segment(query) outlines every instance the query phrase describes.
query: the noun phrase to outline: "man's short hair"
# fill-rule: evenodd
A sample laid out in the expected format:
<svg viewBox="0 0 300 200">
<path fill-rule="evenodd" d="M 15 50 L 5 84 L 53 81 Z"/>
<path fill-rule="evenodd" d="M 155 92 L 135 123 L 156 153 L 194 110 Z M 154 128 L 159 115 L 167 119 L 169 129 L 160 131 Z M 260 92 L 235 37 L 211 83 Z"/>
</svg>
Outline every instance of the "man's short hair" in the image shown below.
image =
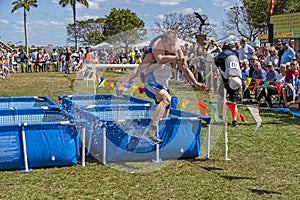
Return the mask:
<svg viewBox="0 0 300 200">
<path fill-rule="evenodd" d="M 172 40 L 173 41 L 177 39 L 177 35 L 175 31 L 171 30 L 164 32 L 164 37 L 168 40 Z"/>
</svg>

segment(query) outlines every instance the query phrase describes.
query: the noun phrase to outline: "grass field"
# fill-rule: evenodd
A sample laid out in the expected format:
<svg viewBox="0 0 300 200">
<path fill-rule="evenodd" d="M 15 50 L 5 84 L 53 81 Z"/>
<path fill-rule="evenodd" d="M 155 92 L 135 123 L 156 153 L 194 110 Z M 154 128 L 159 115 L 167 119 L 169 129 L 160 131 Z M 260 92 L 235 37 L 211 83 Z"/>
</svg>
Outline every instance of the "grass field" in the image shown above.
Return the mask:
<svg viewBox="0 0 300 200">
<path fill-rule="evenodd" d="M 23 173 L 19 170 L 7 171 L 0 171 L 0 199 L 296 199 L 300 199 L 300 176 L 299 143 L 300 139 L 299 130 L 300 119 L 288 114 L 265 110 L 261 110 L 260 114 L 263 120 L 263 125 L 254 133 L 255 123 L 249 111 L 242 106 L 239 110 L 249 122 L 241 125 L 237 128 L 228 127 L 229 147 L 229 161 L 224 161 L 224 140 L 222 134 L 212 148 L 210 160 L 199 159 L 176 160 L 156 171 L 142 173 L 126 172 L 118 170 L 110 165 L 103 165 L 91 157 L 87 158 L 86 168 L 82 168 L 80 164 L 75 166 L 54 168 L 34 169 L 32 173 Z M 82 84 L 74 74 L 54 73 L 40 73 L 26 74 L 16 73 L 1 82 L 0 96 L 31 96 L 44 95 L 49 96 L 57 102 L 57 95 L 73 94 L 77 84 Z M 104 76 L 117 80 L 122 74 L 108 73 Z M 96 91 L 103 93 L 114 93 L 108 86 Z M 181 95 L 185 89 L 178 85 L 176 94 Z M 198 112 L 191 102 L 186 109 Z M 143 165 L 160 165 L 160 163 L 147 162 Z M 198 97 L 206 96 L 197 91 L 194 95 Z M 139 96 L 138 92 L 133 94 Z"/>
</svg>

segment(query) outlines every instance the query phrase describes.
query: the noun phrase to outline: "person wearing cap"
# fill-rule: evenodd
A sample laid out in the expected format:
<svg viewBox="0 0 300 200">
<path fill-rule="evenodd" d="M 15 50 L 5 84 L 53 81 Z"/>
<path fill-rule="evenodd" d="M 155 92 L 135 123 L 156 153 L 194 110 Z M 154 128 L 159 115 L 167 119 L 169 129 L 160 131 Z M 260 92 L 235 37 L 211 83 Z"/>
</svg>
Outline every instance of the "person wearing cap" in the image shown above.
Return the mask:
<svg viewBox="0 0 300 200">
<path fill-rule="evenodd" d="M 292 105 L 290 104 L 294 104 L 294 103 L 299 101 L 300 86 L 299 71 L 298 69 L 294 70 L 293 70 L 292 74 L 293 78 L 285 85 L 285 89 L 282 92 L 284 102 L 287 108 L 288 107 Z"/>
<path fill-rule="evenodd" d="M 273 82 L 275 81 L 277 76 L 278 76 L 278 73 L 275 69 L 275 67 L 273 63 L 271 62 L 270 61 L 267 65 L 267 73 L 265 82 L 266 81 Z"/>
<path fill-rule="evenodd" d="M 237 51 L 231 49 L 231 46 L 227 43 L 223 45 L 222 52 L 217 55 L 214 60 L 216 65 L 217 66 L 222 77 L 222 82 L 223 80 L 224 87 L 229 95 L 229 100 L 234 103 L 236 104 L 236 103 L 239 98 L 239 92 L 242 85 L 242 74 L 239 62 L 239 59 Z M 236 120 L 236 116 L 232 116 L 232 126 L 237 127 L 238 125 Z M 219 93 L 221 97 L 222 96 L 224 95 L 224 90 L 220 87 Z M 235 109 L 237 112 L 237 105 Z"/>
<path fill-rule="evenodd" d="M 289 43 L 287 39 L 286 39 L 282 41 L 282 43 L 284 50 L 283 54 L 280 61 L 280 64 L 287 64 L 285 63 L 290 62 L 295 59 L 296 59 L 296 54 L 293 48 L 289 46 Z"/>
</svg>

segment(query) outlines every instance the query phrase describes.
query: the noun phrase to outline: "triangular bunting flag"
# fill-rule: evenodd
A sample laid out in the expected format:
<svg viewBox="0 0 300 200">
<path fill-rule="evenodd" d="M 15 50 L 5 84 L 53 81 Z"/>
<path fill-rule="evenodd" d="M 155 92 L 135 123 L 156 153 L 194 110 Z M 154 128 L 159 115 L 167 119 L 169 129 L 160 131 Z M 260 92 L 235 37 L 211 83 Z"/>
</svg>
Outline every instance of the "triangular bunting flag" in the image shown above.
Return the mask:
<svg viewBox="0 0 300 200">
<path fill-rule="evenodd" d="M 114 88 L 115 85 L 113 80 L 110 80 L 110 87 L 113 88 Z"/>
<path fill-rule="evenodd" d="M 89 72 L 87 68 L 83 73 L 83 75 L 82 79 L 85 79 L 87 76 L 88 78 Z"/>
<path fill-rule="evenodd" d="M 124 87 L 124 89 L 129 89 L 131 85 L 133 82 L 133 80 L 129 81 Z"/>
<path fill-rule="evenodd" d="M 210 75 L 211 77 L 212 72 L 213 71 L 209 71 L 209 72 L 205 77 L 206 80 Z"/>
<path fill-rule="evenodd" d="M 177 107 L 178 110 L 184 110 L 186 108 L 190 101 L 186 99 L 180 99 L 179 103 Z"/>
<path fill-rule="evenodd" d="M 267 97 L 268 95 L 268 90 L 267 89 L 269 85 L 269 81 L 265 81 L 264 84 L 264 88 L 266 95 Z"/>
<path fill-rule="evenodd" d="M 214 118 L 215 122 L 224 122 L 224 120 L 220 118 L 218 114 L 217 113 L 217 107 L 218 103 L 216 102 L 210 102 L 210 104 L 212 112 L 213 120 Z"/>
<path fill-rule="evenodd" d="M 107 80 L 105 79 L 101 82 L 100 87 L 104 87 Z"/>
<path fill-rule="evenodd" d="M 252 78 L 247 78 L 246 80 L 245 87 L 244 91 L 246 91 L 250 85 L 252 80 Z"/>
<path fill-rule="evenodd" d="M 89 78 L 89 79 L 93 76 L 94 72 L 91 72 L 88 78 Z"/>
<path fill-rule="evenodd" d="M 115 91 L 118 85 L 116 80 L 114 80 L 114 89 Z"/>
<path fill-rule="evenodd" d="M 254 92 L 256 90 L 260 83 L 260 80 L 258 78 L 256 81 L 255 79 L 255 84 L 252 90 Z"/>
<path fill-rule="evenodd" d="M 232 115 L 238 119 L 242 122 L 247 122 L 243 116 L 238 113 L 236 108 L 236 104 L 232 103 L 226 103 L 226 104 L 228 108 L 232 114 Z"/>
<path fill-rule="evenodd" d="M 102 77 L 100 78 L 97 74 L 96 76 L 96 80 L 98 83 L 97 88 L 100 88 L 103 81 L 104 81 L 104 77 Z"/>
<path fill-rule="evenodd" d="M 281 86 L 280 82 L 276 82 L 275 84 L 277 91 L 278 94 L 280 94 L 281 90 L 280 84 Z"/>
<path fill-rule="evenodd" d="M 200 101 L 198 100 L 196 101 L 198 105 L 198 106 L 204 115 L 207 115 L 206 107 L 204 101 Z"/>
<path fill-rule="evenodd" d="M 134 85 L 132 85 L 132 88 L 135 90 L 139 89 L 138 88 L 138 86 Z"/>
<path fill-rule="evenodd" d="M 141 87 L 139 87 L 139 94 L 141 94 L 145 92 L 145 89 Z"/>
<path fill-rule="evenodd" d="M 255 133 L 261 125 L 262 123 L 262 119 L 259 114 L 259 109 L 257 107 L 253 107 L 247 106 L 247 107 L 254 118 L 254 120 L 255 120 L 257 124 L 256 123 L 256 127 L 254 131 Z"/>
</svg>

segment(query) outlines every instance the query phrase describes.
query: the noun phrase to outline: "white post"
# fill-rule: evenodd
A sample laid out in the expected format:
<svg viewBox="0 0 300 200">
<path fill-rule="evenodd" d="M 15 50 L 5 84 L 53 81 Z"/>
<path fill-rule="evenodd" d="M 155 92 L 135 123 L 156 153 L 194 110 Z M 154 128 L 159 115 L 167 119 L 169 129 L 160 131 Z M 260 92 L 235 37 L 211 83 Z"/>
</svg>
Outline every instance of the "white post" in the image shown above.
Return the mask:
<svg viewBox="0 0 300 200">
<path fill-rule="evenodd" d="M 24 123 L 18 125 L 21 126 L 22 140 L 23 150 L 24 160 L 25 170 L 22 171 L 24 172 L 28 172 L 30 171 L 28 167 L 27 149 L 26 142 L 25 130 L 25 126 L 27 126 L 27 124 L 26 123 L 22 124 Z"/>
<path fill-rule="evenodd" d="M 210 124 L 208 124 L 207 139 L 207 152 L 206 159 L 209 159 L 210 155 L 210 142 L 211 132 L 211 128 Z"/>
<path fill-rule="evenodd" d="M 85 147 L 86 147 L 85 143 L 86 131 L 85 126 L 82 130 L 82 167 L 85 167 Z"/>
<path fill-rule="evenodd" d="M 91 146 L 92 138 L 94 131 L 94 124 L 93 122 L 91 129 L 90 133 L 91 131 L 88 144 L 88 149 L 86 150 L 88 150 L 87 154 L 91 153 L 90 152 Z"/>
<path fill-rule="evenodd" d="M 106 155 L 107 157 L 106 153 L 107 155 L 106 149 L 107 145 L 106 147 L 106 128 L 104 125 L 103 130 L 103 158 L 102 162 L 105 166 L 106 162 Z"/>
<path fill-rule="evenodd" d="M 95 86 L 96 82 L 94 77 L 93 79 L 93 83 L 94 95 L 96 95 L 96 84 Z M 93 70 L 95 77 L 96 75 L 96 68 L 93 64 Z"/>
<path fill-rule="evenodd" d="M 224 125 L 224 131 L 225 147 L 225 160 L 231 160 L 228 157 L 228 142 L 227 127 L 227 121 L 226 106 L 226 90 L 224 86 L 224 94 L 223 105 L 223 109 Z"/>
<path fill-rule="evenodd" d="M 159 162 L 160 161 L 159 154 L 159 144 L 156 144 L 156 162 Z M 158 134 L 159 129 L 157 125 L 157 132 L 156 136 L 159 137 L 159 132 Z"/>
</svg>

